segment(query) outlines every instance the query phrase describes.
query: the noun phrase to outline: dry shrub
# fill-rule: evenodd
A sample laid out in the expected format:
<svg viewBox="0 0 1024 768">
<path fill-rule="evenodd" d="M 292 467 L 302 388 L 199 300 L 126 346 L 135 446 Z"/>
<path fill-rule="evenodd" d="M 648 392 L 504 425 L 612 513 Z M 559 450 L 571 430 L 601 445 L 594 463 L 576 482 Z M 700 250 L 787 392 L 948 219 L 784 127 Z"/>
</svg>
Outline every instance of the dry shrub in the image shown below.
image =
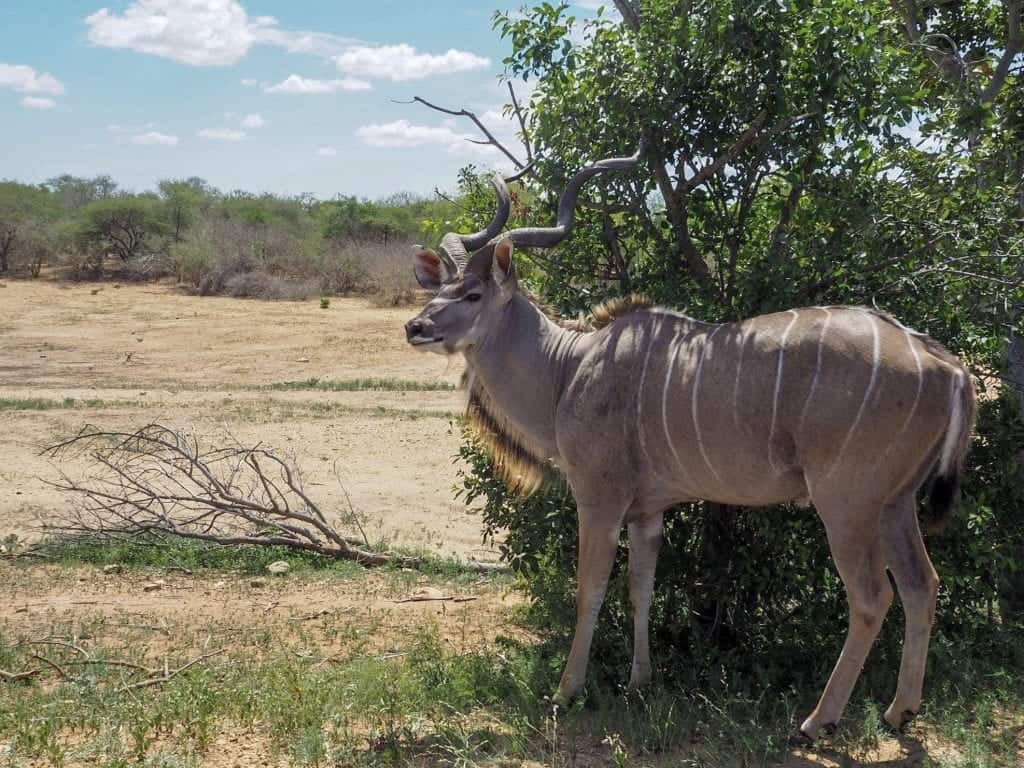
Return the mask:
<svg viewBox="0 0 1024 768">
<path fill-rule="evenodd" d="M 238 298 L 253 298 L 269 300 L 288 300 L 297 301 L 311 299 L 320 293 L 320 285 L 318 279 L 310 278 L 296 280 L 273 275 L 263 271 L 252 271 L 235 274 L 225 279 L 222 294 Z"/>
<path fill-rule="evenodd" d="M 378 306 L 404 306 L 415 302 L 417 286 L 411 265 L 412 243 L 395 242 L 384 245 L 378 242 L 352 243 L 351 252 L 365 267 L 371 279 L 371 301 Z"/>
</svg>

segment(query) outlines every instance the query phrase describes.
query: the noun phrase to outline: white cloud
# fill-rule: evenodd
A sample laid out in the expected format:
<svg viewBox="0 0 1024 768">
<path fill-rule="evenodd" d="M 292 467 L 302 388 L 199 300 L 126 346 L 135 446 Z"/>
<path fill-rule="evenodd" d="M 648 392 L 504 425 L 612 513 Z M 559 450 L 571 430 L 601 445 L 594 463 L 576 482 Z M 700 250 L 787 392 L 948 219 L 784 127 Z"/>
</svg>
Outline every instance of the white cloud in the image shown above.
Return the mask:
<svg viewBox="0 0 1024 768">
<path fill-rule="evenodd" d="M 148 132 L 131 136 L 129 142 L 140 145 L 162 146 L 175 147 L 179 142 L 179 137 L 165 134 L 154 131 Z"/>
<path fill-rule="evenodd" d="M 365 125 L 357 129 L 356 134 L 365 144 L 376 147 L 395 148 L 403 148 L 436 145 L 444 146 L 453 151 L 469 136 L 456 132 L 450 125 L 430 126 L 412 124 L 405 118 L 390 123 Z"/>
<path fill-rule="evenodd" d="M 120 16 L 105 7 L 84 19 L 88 27 L 88 38 L 93 44 L 115 48 L 125 48 L 171 59 L 191 65 L 204 66 L 233 64 L 245 56 L 256 40 L 255 31 L 273 21 L 267 18 L 250 20 L 244 8 L 235 0 L 134 0 Z"/>
<path fill-rule="evenodd" d="M 291 52 L 301 52 L 330 56 L 357 42 L 351 39 L 323 33 L 279 29 L 274 17 L 264 16 L 251 17 L 238 0 L 133 0 L 122 13 L 103 8 L 84 19 L 88 28 L 88 38 L 93 44 L 113 48 L 123 48 L 167 58 L 195 66 L 231 65 L 242 59 L 254 45 L 270 45 L 284 48 Z"/>
<path fill-rule="evenodd" d="M 244 78 L 240 80 L 242 86 L 249 87 L 256 87 L 258 84 L 258 80 L 253 78 Z"/>
<path fill-rule="evenodd" d="M 19 92 L 28 93 L 42 93 L 56 96 L 64 94 L 64 85 L 50 74 L 36 72 L 32 67 L 24 65 L 13 65 L 0 63 L 0 88 L 9 88 Z"/>
<path fill-rule="evenodd" d="M 340 71 L 353 75 L 402 81 L 419 79 L 439 74 L 448 74 L 485 68 L 490 65 L 490 60 L 468 52 L 451 49 L 439 55 L 417 52 L 416 48 L 407 44 L 372 46 L 355 46 L 334 58 Z"/>
<path fill-rule="evenodd" d="M 266 123 L 265 119 L 259 114 L 253 113 L 255 114 L 249 114 L 242 118 L 240 122 L 243 128 L 256 129 L 263 127 Z"/>
<path fill-rule="evenodd" d="M 218 128 L 216 129 L 202 129 L 197 132 L 197 135 L 202 138 L 224 141 L 240 141 L 246 138 L 246 132 L 228 128 Z"/>
<path fill-rule="evenodd" d="M 107 131 L 111 133 L 120 135 L 127 134 L 136 134 L 154 130 L 157 126 L 157 122 L 148 122 L 139 126 L 125 126 L 118 124 L 108 124 Z"/>
<path fill-rule="evenodd" d="M 22 106 L 28 109 L 43 110 L 53 109 L 56 105 L 56 102 L 52 99 L 44 97 L 39 97 L 25 96 L 20 102 Z"/>
<path fill-rule="evenodd" d="M 357 91 L 368 90 L 372 87 L 368 82 L 354 78 L 348 77 L 340 79 L 324 80 L 305 78 L 298 75 L 291 75 L 279 83 L 264 86 L 264 91 L 268 93 L 301 94 L 320 94 L 333 93 L 339 91 Z"/>
<path fill-rule="evenodd" d="M 320 147 L 317 151 L 317 155 L 324 157 L 333 157 L 337 155 L 337 149 L 332 146 L 326 146 Z"/>
</svg>

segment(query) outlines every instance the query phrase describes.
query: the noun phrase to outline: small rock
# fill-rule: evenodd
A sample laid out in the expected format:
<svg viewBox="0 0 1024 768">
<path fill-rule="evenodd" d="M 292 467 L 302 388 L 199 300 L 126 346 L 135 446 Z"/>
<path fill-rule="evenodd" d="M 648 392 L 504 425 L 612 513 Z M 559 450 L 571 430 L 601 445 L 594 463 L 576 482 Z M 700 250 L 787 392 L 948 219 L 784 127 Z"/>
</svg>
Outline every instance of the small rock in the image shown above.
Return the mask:
<svg viewBox="0 0 1024 768">
<path fill-rule="evenodd" d="M 258 578 L 250 579 L 249 586 L 253 588 L 261 588 L 265 587 L 267 583 L 265 579 Z"/>
<path fill-rule="evenodd" d="M 282 560 L 270 563 L 267 567 L 268 572 L 273 575 L 283 575 L 289 572 L 290 566 L 288 562 Z"/>
<path fill-rule="evenodd" d="M 147 593 L 160 590 L 167 584 L 162 580 L 156 580 L 156 581 L 148 583 L 143 586 L 143 591 Z"/>
<path fill-rule="evenodd" d="M 117 574 L 123 572 L 123 566 L 117 563 L 105 565 L 102 570 L 104 574 Z"/>
<path fill-rule="evenodd" d="M 102 291 L 103 289 L 101 288 L 91 289 L 91 295 L 96 295 Z"/>
<path fill-rule="evenodd" d="M 299 358 L 294 362 L 301 363 L 309 363 L 311 359 L 304 357 L 303 358 Z"/>
</svg>

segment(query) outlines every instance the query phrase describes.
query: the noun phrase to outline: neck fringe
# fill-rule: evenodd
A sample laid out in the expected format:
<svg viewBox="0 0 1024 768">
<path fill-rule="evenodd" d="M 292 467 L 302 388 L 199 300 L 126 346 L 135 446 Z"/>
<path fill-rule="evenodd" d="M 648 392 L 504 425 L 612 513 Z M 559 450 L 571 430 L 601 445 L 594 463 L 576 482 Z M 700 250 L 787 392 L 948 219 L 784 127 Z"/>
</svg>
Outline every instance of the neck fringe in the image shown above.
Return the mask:
<svg viewBox="0 0 1024 768">
<path fill-rule="evenodd" d="M 466 414 L 466 422 L 475 438 L 489 454 L 499 476 L 515 494 L 528 497 L 544 486 L 552 475 L 550 464 L 529 438 L 513 425 L 487 391 L 478 377 L 468 367 L 461 383 L 469 392 Z M 592 308 L 590 313 L 572 321 L 562 321 L 544 304 L 532 297 L 528 297 L 540 310 L 567 329 L 582 332 L 594 332 L 611 324 L 616 318 L 653 305 L 643 295 L 635 294 L 608 300 Z"/>
</svg>

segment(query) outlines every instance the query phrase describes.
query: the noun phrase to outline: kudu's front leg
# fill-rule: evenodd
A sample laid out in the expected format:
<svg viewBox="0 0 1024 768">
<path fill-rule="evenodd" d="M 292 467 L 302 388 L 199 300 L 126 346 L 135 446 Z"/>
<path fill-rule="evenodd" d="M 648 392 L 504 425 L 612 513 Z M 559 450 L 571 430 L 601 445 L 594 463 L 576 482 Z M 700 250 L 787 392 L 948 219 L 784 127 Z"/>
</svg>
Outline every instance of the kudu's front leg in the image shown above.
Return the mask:
<svg viewBox="0 0 1024 768">
<path fill-rule="evenodd" d="M 603 602 L 610 573 L 616 552 L 624 511 L 605 507 L 588 507 L 578 504 L 579 528 L 579 547 L 577 599 L 577 621 L 570 653 L 555 698 L 555 703 L 561 706 L 567 706 L 583 687 L 591 644 L 599 612 Z"/>
</svg>

